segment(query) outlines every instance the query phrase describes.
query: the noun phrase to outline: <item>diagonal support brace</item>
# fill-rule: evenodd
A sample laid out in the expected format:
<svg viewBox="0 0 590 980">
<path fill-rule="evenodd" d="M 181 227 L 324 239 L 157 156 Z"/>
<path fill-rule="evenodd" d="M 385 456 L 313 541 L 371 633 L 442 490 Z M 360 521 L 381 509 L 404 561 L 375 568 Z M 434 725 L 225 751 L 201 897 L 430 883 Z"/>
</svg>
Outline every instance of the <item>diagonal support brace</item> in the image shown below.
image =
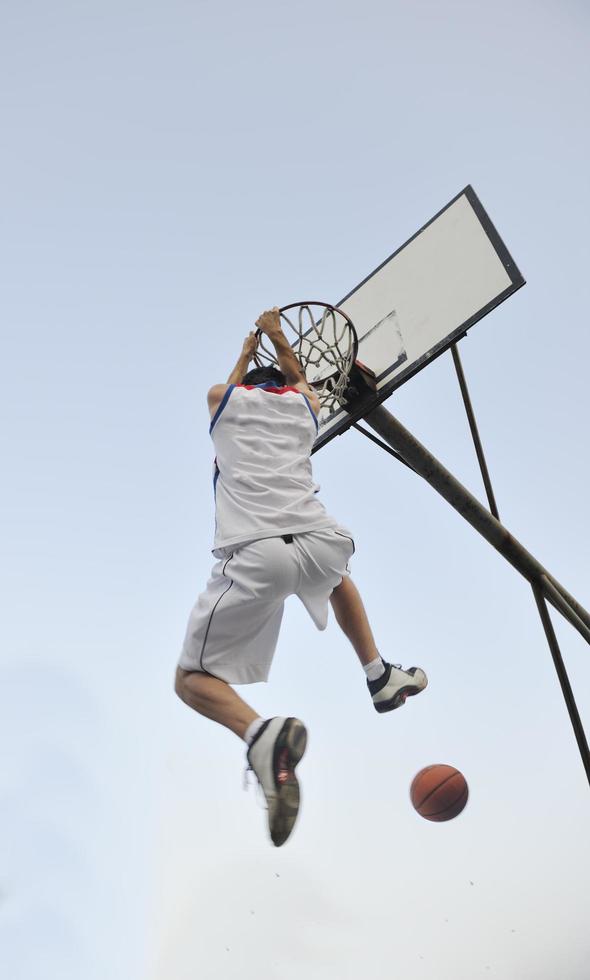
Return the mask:
<svg viewBox="0 0 590 980">
<path fill-rule="evenodd" d="M 413 435 L 392 415 L 381 405 L 366 415 L 364 421 L 390 446 L 399 453 L 410 467 L 421 476 L 510 563 L 532 584 L 539 587 L 558 611 L 563 614 L 565 606 L 575 615 L 566 617 L 589 643 L 590 613 L 559 584 L 544 567 Z"/>
</svg>

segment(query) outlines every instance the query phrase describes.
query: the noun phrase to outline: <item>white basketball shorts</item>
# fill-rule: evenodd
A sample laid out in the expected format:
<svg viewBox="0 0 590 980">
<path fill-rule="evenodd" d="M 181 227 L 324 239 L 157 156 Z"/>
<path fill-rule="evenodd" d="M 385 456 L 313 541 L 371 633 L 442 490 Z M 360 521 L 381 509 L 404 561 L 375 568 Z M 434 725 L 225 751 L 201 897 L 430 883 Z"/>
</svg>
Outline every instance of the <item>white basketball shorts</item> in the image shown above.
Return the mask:
<svg viewBox="0 0 590 980">
<path fill-rule="evenodd" d="M 286 597 L 297 594 L 319 630 L 327 628 L 328 601 L 332 592 L 349 573 L 348 562 L 354 552 L 354 542 L 349 532 L 342 527 L 322 530 L 262 539 L 238 548 L 231 556 L 215 563 L 205 591 L 199 597 L 190 615 L 179 665 L 184 670 L 208 673 L 231 684 L 248 684 L 267 680 L 278 638 Z"/>
</svg>

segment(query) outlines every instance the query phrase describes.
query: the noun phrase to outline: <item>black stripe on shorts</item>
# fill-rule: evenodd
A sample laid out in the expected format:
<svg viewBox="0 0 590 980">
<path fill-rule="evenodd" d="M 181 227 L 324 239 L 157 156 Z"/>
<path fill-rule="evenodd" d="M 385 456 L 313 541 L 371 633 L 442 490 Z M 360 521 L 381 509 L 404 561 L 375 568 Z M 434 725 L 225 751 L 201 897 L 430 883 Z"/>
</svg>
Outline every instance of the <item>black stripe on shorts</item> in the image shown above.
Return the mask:
<svg viewBox="0 0 590 980">
<path fill-rule="evenodd" d="M 221 600 L 229 591 L 234 584 L 234 580 L 230 578 L 228 586 L 218 599 L 215 604 L 211 613 L 203 642 L 200 658 L 200 667 L 203 672 L 208 673 L 203 662 L 207 640 L 214 615 Z M 228 559 L 222 569 L 222 574 L 225 575 L 225 569 L 234 556 L 233 553 Z"/>
</svg>

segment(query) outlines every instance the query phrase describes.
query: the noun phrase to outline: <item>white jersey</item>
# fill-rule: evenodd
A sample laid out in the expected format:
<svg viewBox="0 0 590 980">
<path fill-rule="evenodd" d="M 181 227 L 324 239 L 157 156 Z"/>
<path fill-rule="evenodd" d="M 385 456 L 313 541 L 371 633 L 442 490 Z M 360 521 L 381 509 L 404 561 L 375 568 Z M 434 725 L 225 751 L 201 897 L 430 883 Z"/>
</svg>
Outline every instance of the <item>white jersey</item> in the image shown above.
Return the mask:
<svg viewBox="0 0 590 980">
<path fill-rule="evenodd" d="M 215 448 L 214 485 L 216 512 L 216 526 L 213 555 L 223 558 L 237 546 L 268 537 L 336 527 L 338 523 L 329 516 L 316 494 L 319 488 L 313 481 L 310 456 L 317 432 L 317 419 L 305 394 L 290 387 L 278 388 L 269 383 L 258 386 L 230 385 L 211 422 L 210 431 Z"/>
</svg>

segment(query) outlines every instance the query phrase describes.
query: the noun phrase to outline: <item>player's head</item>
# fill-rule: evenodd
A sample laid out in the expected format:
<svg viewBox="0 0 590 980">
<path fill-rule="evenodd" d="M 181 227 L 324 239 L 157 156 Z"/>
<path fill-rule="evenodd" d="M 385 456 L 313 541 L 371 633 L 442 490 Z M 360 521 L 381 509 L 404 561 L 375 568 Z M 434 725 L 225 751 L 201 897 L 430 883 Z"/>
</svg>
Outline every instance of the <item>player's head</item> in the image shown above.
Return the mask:
<svg viewBox="0 0 590 980">
<path fill-rule="evenodd" d="M 247 385 L 257 385 L 270 382 L 279 387 L 285 386 L 286 382 L 285 375 L 275 366 L 269 365 L 254 368 L 247 372 L 242 379 L 242 384 Z"/>
</svg>

